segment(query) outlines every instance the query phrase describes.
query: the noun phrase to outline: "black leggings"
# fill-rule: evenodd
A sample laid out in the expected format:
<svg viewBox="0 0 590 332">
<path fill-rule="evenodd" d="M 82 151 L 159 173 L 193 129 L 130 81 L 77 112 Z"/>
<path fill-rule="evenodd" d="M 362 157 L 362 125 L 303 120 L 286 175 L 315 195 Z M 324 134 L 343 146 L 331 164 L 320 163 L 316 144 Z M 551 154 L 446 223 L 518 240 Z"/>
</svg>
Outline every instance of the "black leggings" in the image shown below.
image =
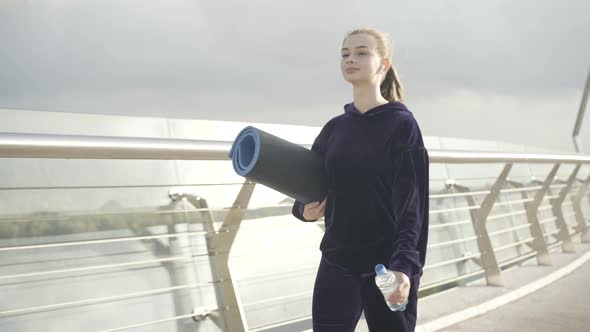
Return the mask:
<svg viewBox="0 0 590 332">
<path fill-rule="evenodd" d="M 313 295 L 312 310 L 313 332 L 354 332 L 355 328 L 363 310 L 370 332 L 398 332 L 414 331 L 416 322 L 417 306 L 417 290 L 419 282 L 418 278 L 412 281 L 406 311 L 391 311 L 386 304 L 382 294 L 375 284 L 375 273 L 356 273 L 342 266 L 329 261 L 322 255 L 315 282 Z"/>
</svg>

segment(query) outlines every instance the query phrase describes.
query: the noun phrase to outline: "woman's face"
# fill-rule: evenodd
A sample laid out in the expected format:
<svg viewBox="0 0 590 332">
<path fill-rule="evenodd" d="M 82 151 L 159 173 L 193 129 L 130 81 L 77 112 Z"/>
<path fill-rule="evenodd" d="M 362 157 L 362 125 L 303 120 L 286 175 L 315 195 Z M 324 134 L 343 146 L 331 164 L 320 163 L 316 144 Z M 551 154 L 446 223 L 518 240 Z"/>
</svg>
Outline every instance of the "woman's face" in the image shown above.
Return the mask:
<svg viewBox="0 0 590 332">
<path fill-rule="evenodd" d="M 363 82 L 379 86 L 386 71 L 383 65 L 382 59 L 378 54 L 376 49 L 377 43 L 373 37 L 364 33 L 352 35 L 346 38 L 343 43 L 341 53 L 341 72 L 345 80 L 353 84 Z"/>
</svg>

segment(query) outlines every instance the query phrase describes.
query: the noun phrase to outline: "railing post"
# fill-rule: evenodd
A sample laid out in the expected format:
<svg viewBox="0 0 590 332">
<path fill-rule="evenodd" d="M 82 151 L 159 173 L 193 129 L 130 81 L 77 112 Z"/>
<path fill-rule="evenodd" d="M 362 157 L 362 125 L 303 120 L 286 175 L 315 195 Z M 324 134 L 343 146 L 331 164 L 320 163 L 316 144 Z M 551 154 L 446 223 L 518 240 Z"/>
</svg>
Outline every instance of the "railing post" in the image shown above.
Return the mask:
<svg viewBox="0 0 590 332">
<path fill-rule="evenodd" d="M 577 225 L 578 229 L 581 234 L 581 242 L 590 242 L 590 232 L 584 215 L 581 208 L 581 201 L 587 191 L 590 184 L 590 176 L 584 181 L 581 181 L 582 183 L 576 195 L 573 200 L 573 203 Z"/>
<path fill-rule="evenodd" d="M 235 331 L 237 332 L 248 331 L 247 323 L 235 281 L 231 276 L 231 272 L 228 264 L 230 252 L 244 215 L 246 211 L 256 183 L 246 179 L 241 189 L 218 232 L 211 237 L 211 249 L 213 253 L 215 269 L 218 279 L 220 279 L 219 287 L 221 291 L 221 298 L 226 310 L 225 320 L 227 331 Z"/>
<path fill-rule="evenodd" d="M 563 252 L 575 253 L 575 248 L 569 234 L 568 226 L 563 216 L 562 205 L 567 195 L 570 190 L 572 185 L 576 178 L 578 172 L 582 164 L 577 164 L 574 169 L 574 170 L 568 179 L 565 186 L 560 192 L 558 197 L 550 200 L 552 204 L 553 212 L 556 218 L 556 224 L 559 228 L 558 238 L 562 241 L 562 248 Z"/>
<path fill-rule="evenodd" d="M 512 167 L 512 163 L 508 163 L 504 167 L 500 174 L 492 186 L 489 194 L 484 199 L 479 209 L 470 211 L 471 213 L 474 228 L 477 238 L 482 260 L 482 264 L 485 271 L 487 285 L 503 286 L 503 282 L 500 269 L 496 257 L 487 229 L 487 218 L 500 192 L 501 188 L 505 185 L 506 179 Z M 470 195 L 468 199 L 474 200 Z"/>
<path fill-rule="evenodd" d="M 222 320 L 224 325 L 221 330 L 228 331 L 244 332 L 248 330 L 247 323 L 236 285 L 235 280 L 232 279 L 228 263 L 231 249 L 255 186 L 256 182 L 246 179 L 239 192 L 231 208 L 228 212 L 222 225 L 218 231 L 214 231 L 213 218 L 210 212 L 206 218 L 205 226 L 210 235 L 206 237 L 210 258 L 211 271 L 216 283 L 215 289 L 218 305 L 221 310 L 220 314 L 221 318 L 213 318 L 214 313 L 208 314 L 219 326 Z M 202 201 L 192 195 L 181 194 L 187 198 L 191 204 L 197 208 L 203 208 Z"/>
<path fill-rule="evenodd" d="M 558 162 L 553 167 L 542 183 L 542 188 L 536 192 L 535 196 L 533 201 L 524 203 L 527 212 L 527 216 L 530 227 L 531 234 L 533 237 L 533 248 L 537 253 L 537 263 L 540 265 L 552 265 L 552 260 L 548 250 L 543 231 L 538 219 L 538 209 L 545 196 L 549 190 L 549 188 L 555 177 L 560 166 Z"/>
</svg>

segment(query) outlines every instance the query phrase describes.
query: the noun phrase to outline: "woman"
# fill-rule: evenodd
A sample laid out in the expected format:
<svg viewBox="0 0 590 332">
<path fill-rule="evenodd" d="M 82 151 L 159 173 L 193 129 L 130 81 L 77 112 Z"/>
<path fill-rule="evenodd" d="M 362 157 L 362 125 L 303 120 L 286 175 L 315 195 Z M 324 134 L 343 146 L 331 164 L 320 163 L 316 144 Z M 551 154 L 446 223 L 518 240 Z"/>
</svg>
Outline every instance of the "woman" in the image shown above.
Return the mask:
<svg viewBox="0 0 590 332">
<path fill-rule="evenodd" d="M 417 307 L 417 291 L 425 260 L 428 224 L 429 157 L 424 145 L 420 129 L 413 115 L 403 103 L 403 89 L 391 59 L 391 45 L 386 35 L 374 29 L 362 28 L 348 33 L 342 44 L 341 72 L 345 80 L 351 83 L 353 88 L 353 102 L 344 106 L 344 112 L 326 123 L 312 145 L 312 150 L 324 155 L 324 164 L 329 180 L 328 194 L 322 202 L 303 203 L 295 200 L 292 212 L 294 216 L 303 221 L 315 221 L 325 215 L 325 232 L 320 245 L 322 256 L 315 281 L 312 309 L 313 330 L 317 332 L 336 331 L 340 332 L 353 331 L 363 310 L 370 331 L 413 331 L 416 323 Z M 402 286 L 388 298 L 393 304 L 408 301 L 405 311 L 390 311 L 374 280 L 374 266 L 380 262 L 395 273 Z"/>
</svg>

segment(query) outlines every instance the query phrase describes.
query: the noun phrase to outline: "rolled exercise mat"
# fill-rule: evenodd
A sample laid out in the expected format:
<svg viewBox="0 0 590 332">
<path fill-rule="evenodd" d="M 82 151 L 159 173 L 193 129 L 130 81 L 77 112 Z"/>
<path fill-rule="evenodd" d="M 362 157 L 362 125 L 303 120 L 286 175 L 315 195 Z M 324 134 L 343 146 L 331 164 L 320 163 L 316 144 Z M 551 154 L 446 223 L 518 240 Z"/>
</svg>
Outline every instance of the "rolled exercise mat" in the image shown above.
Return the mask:
<svg viewBox="0 0 590 332">
<path fill-rule="evenodd" d="M 229 153 L 234 169 L 237 174 L 276 190 L 305 204 L 314 201 L 322 201 L 327 194 L 328 182 L 324 167 L 324 159 L 322 155 L 314 151 L 309 150 L 299 145 L 280 138 L 251 126 L 247 126 L 240 131 L 233 143 Z"/>
</svg>

